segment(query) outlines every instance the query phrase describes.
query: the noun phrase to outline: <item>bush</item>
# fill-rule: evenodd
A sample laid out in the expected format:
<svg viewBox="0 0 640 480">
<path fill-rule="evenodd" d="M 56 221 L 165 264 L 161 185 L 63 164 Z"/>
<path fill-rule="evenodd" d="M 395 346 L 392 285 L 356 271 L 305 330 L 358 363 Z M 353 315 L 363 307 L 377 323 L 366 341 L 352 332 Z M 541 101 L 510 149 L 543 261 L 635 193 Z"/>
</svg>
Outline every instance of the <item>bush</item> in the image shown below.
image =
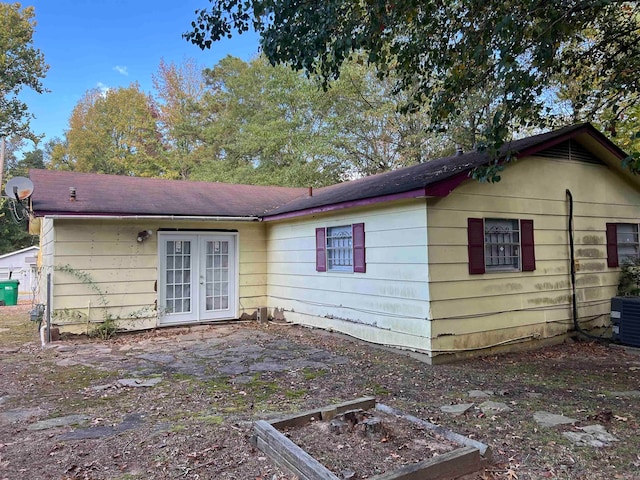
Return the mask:
<svg viewBox="0 0 640 480">
<path fill-rule="evenodd" d="M 623 262 L 620 279 L 618 287 L 618 296 L 640 296 L 640 258 L 634 259 L 627 259 Z"/>
</svg>

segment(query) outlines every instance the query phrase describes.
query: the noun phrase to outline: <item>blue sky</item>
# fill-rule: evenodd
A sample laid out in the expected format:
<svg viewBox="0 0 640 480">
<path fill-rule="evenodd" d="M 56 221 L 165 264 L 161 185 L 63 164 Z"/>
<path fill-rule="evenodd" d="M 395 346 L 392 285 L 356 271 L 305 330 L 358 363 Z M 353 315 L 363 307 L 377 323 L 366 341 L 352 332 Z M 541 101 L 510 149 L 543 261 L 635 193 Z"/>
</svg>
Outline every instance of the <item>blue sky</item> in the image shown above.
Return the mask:
<svg viewBox="0 0 640 480">
<path fill-rule="evenodd" d="M 51 92 L 39 95 L 27 90 L 21 96 L 36 117 L 32 122 L 33 133 L 46 135 L 45 141 L 54 137 L 61 137 L 68 126 L 68 120 L 73 108 L 86 91 L 93 88 L 127 86 L 137 81 L 144 92 L 152 92 L 152 75 L 156 73 L 161 59 L 179 64 L 186 58 L 192 58 L 203 67 L 211 67 L 228 54 L 248 60 L 258 53 L 258 40 L 255 33 L 244 34 L 215 44 L 210 50 L 202 50 L 183 39 L 181 35 L 190 28 L 190 22 L 195 19 L 195 10 L 209 6 L 208 0 L 34 0 L 21 2 L 23 6 L 35 6 L 36 27 L 33 45 L 42 51 L 50 67 L 43 85 Z"/>
</svg>

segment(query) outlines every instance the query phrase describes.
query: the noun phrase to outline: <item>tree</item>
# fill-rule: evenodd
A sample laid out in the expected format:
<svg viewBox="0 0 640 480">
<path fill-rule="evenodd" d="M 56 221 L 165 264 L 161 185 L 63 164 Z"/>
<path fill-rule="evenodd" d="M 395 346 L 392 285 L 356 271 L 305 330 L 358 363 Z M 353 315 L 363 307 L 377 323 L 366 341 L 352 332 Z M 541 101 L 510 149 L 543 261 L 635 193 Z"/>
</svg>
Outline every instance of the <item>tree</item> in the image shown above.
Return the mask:
<svg viewBox="0 0 640 480">
<path fill-rule="evenodd" d="M 75 169 L 75 162 L 70 158 L 68 141 L 65 134 L 65 138 L 54 137 L 45 144 L 45 155 L 48 160 L 48 168 L 53 170 L 72 171 Z"/>
<path fill-rule="evenodd" d="M 25 86 L 39 93 L 45 92 L 41 81 L 45 76 L 48 67 L 45 62 L 42 52 L 33 46 L 33 34 L 35 26 L 34 18 L 35 14 L 33 7 L 27 7 L 22 10 L 19 3 L 12 4 L 2 2 L 0 6 L 0 138 L 17 135 L 24 137 L 31 136 L 29 121 L 31 116 L 28 112 L 28 107 L 18 96 Z"/>
<path fill-rule="evenodd" d="M 46 168 L 43 150 L 37 148 L 31 151 L 24 152 L 21 160 L 17 161 L 14 154 L 8 163 L 8 173 L 13 177 L 20 176 L 25 177 L 29 177 L 29 170 L 33 168 L 36 169 L 42 169 Z"/>
<path fill-rule="evenodd" d="M 392 94 L 392 81 L 377 79 L 374 69 L 357 62 L 348 62 L 342 76 L 328 92 L 322 92 L 315 78 L 309 78 L 282 65 L 271 66 L 262 56 L 248 62 L 228 56 L 211 69 L 205 70 L 205 77 L 208 87 L 201 108 L 203 146 L 195 154 L 205 158 L 194 171 L 194 178 L 230 182 L 322 186 L 350 178 L 376 173 L 419 162 L 454 149 L 454 143 L 448 136 L 428 131 L 425 111 L 402 114 L 397 110 L 401 98 Z"/>
<path fill-rule="evenodd" d="M 377 67 L 380 75 L 385 76 L 393 72 L 398 75 L 396 90 L 406 93 L 405 111 L 428 107 L 432 129 L 446 128 L 451 118 L 458 113 L 464 100 L 494 85 L 502 93 L 491 104 L 492 116 L 484 132 L 484 143 L 477 146 L 494 154 L 516 126 L 547 126 L 553 107 L 545 103 L 543 93 L 552 85 L 558 73 L 577 79 L 587 66 L 600 79 L 598 97 L 615 99 L 617 92 L 639 93 L 640 87 L 640 3 L 608 0 L 582 0 L 550 2 L 489 0 L 484 2 L 469 0 L 438 1 L 434 0 L 374 0 L 363 2 L 356 0 L 329 0 L 322 2 L 290 2 L 267 0 L 211 0 L 211 7 L 199 11 L 186 38 L 203 48 L 211 47 L 213 41 L 253 28 L 260 34 L 263 52 L 272 63 L 283 63 L 319 76 L 325 84 L 338 77 L 345 61 L 356 52 L 365 51 L 369 62 Z M 478 176 L 483 179 L 496 178 L 485 170 Z"/>
<path fill-rule="evenodd" d="M 331 127 L 331 141 L 345 152 L 344 164 L 350 176 L 366 176 L 426 161 L 453 151 L 455 142 L 443 134 L 429 130 L 429 116 L 425 110 L 419 112 L 401 113 L 400 108 L 404 97 L 393 93 L 393 77 L 378 79 L 375 70 L 363 62 L 357 60 L 345 63 L 340 77 L 324 95 L 325 103 L 329 104 L 325 120 Z"/>
<path fill-rule="evenodd" d="M 38 237 L 28 234 L 28 222 L 24 212 L 15 207 L 14 202 L 4 199 L 0 203 L 0 255 L 33 245 L 38 243 Z M 17 176 L 28 176 L 28 170 L 31 168 L 45 168 L 43 152 L 37 149 L 32 151 L 23 153 L 23 158 L 19 161 L 16 156 L 16 151 L 23 143 L 19 139 L 8 142 L 7 167 L 7 180 Z"/>
<path fill-rule="evenodd" d="M 158 118 L 163 139 L 166 150 L 165 155 L 172 170 L 176 171 L 181 179 L 188 179 L 200 159 L 193 153 L 202 146 L 201 133 L 201 125 L 204 120 L 201 117 L 201 104 L 206 85 L 201 70 L 193 60 L 189 59 L 179 65 L 172 63 L 168 64 L 161 60 L 157 74 L 153 76 L 153 83 L 158 97 Z"/>
<path fill-rule="evenodd" d="M 210 159 L 199 168 L 195 178 L 233 182 L 297 186 L 321 186 L 337 182 L 342 174 L 341 155 L 331 140 L 331 135 L 322 120 L 323 96 L 316 86 L 302 75 L 282 66 L 272 67 L 262 56 L 248 62 L 229 56 L 222 60 L 212 69 L 206 69 L 204 73 L 209 90 L 204 97 L 203 111 L 208 121 L 202 135 L 206 146 L 200 153 Z"/>
<path fill-rule="evenodd" d="M 177 177 L 177 172 L 171 170 L 163 163 L 160 138 L 156 121 L 157 113 L 152 100 L 142 92 L 137 84 L 103 92 L 96 90 L 89 90 L 73 110 L 69 122 L 69 128 L 66 132 L 66 143 L 59 143 L 54 148 L 55 155 L 54 164 L 78 171 L 124 175 L 153 176 L 173 178 Z M 65 148 L 66 152 L 60 149 Z"/>
</svg>

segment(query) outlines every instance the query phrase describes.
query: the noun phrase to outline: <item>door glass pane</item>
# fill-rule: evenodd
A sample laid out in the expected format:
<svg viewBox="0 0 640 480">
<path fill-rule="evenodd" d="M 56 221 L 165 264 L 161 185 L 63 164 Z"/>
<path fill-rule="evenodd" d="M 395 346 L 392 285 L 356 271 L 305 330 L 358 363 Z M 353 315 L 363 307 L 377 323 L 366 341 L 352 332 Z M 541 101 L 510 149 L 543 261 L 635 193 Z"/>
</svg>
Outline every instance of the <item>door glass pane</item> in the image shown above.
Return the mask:
<svg viewBox="0 0 640 480">
<path fill-rule="evenodd" d="M 166 271 L 165 306 L 167 309 L 167 313 L 186 313 L 190 311 L 191 301 L 191 273 L 190 269 L 191 241 L 182 241 L 166 240 L 166 259 L 165 257 Z"/>
<path fill-rule="evenodd" d="M 223 241 L 208 241 L 206 246 L 205 273 L 205 302 L 204 302 L 206 310 L 225 310 L 229 308 L 229 294 L 228 290 L 229 274 L 228 266 L 229 260 L 229 241 L 225 240 Z"/>
</svg>

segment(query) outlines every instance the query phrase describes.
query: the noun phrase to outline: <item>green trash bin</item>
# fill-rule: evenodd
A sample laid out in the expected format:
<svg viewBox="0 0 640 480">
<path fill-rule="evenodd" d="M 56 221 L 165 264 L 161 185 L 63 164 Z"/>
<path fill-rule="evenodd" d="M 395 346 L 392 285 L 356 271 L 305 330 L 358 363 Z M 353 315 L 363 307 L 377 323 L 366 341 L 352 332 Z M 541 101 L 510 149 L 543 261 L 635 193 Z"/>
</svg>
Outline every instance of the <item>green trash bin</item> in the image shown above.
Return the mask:
<svg viewBox="0 0 640 480">
<path fill-rule="evenodd" d="M 18 297 L 18 287 L 20 282 L 17 280 L 2 280 L 0 283 L 0 305 L 4 305 L 11 306 L 17 305 Z"/>
</svg>

